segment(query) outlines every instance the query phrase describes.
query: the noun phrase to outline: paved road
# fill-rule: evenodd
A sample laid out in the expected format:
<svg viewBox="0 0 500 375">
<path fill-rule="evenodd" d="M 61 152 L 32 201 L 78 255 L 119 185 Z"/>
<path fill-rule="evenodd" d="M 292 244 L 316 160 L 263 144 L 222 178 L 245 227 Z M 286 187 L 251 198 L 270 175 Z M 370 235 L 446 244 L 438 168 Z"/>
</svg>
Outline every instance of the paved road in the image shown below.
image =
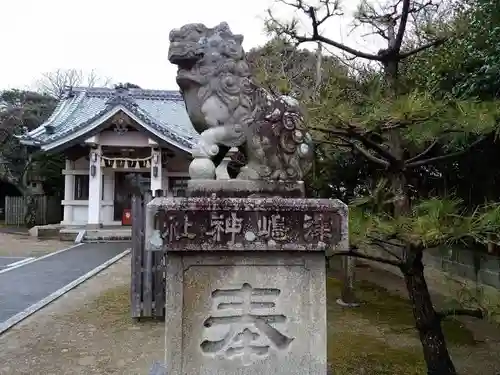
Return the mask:
<svg viewBox="0 0 500 375">
<path fill-rule="evenodd" d="M 22 311 L 95 268 L 130 247 L 130 243 L 88 243 L 34 262 L 0 274 L 0 324 L 16 314 Z"/>
<path fill-rule="evenodd" d="M 21 257 L 14 257 L 0 256 L 0 270 L 5 268 L 9 265 L 20 261 L 27 258 Z"/>
</svg>

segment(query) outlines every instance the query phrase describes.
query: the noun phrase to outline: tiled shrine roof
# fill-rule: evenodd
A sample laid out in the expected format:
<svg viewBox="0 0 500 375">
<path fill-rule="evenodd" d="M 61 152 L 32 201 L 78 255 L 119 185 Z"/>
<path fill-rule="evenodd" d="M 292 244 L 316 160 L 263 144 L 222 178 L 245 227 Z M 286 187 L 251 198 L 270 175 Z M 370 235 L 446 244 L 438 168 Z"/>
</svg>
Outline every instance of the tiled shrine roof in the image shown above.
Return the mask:
<svg viewBox="0 0 500 375">
<path fill-rule="evenodd" d="M 66 144 L 91 132 L 116 113 L 123 111 L 148 131 L 158 138 L 187 151 L 191 149 L 197 138 L 198 134 L 193 127 L 186 111 L 184 102 L 180 93 L 176 91 L 112 88 L 86 88 L 80 87 L 67 90 L 64 96 L 49 119 L 37 128 L 19 137 L 22 143 L 41 147 L 44 151 L 62 147 Z"/>
</svg>

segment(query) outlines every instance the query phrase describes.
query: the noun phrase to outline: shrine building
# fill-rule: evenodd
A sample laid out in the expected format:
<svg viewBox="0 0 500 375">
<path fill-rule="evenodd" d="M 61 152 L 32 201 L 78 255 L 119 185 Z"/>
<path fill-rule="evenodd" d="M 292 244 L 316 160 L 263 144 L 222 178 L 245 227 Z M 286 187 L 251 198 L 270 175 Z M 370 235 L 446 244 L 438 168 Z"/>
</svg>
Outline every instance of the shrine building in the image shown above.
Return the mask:
<svg viewBox="0 0 500 375">
<path fill-rule="evenodd" d="M 37 128 L 20 137 L 22 144 L 36 147 L 46 152 L 64 154 L 66 162 L 62 172 L 65 177 L 64 196 L 62 203 L 64 207 L 62 226 L 83 226 L 87 228 L 122 225 L 124 214 L 131 209 L 131 194 L 160 189 L 173 196 L 181 195 L 188 178 L 188 169 L 191 158 L 190 151 L 198 136 L 189 119 L 182 96 L 178 91 L 165 91 L 118 87 L 114 89 L 106 88 L 69 88 L 49 119 Z"/>
</svg>

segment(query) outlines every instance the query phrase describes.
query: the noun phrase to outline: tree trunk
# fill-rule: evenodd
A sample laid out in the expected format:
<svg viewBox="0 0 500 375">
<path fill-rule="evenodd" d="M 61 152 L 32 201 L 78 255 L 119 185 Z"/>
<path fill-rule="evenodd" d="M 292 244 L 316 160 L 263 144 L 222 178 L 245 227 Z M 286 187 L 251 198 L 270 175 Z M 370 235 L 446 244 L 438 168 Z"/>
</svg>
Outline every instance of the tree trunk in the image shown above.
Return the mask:
<svg viewBox="0 0 500 375">
<path fill-rule="evenodd" d="M 406 177 L 403 172 L 396 172 L 391 175 L 390 179 L 391 189 L 394 195 L 395 202 L 394 203 L 394 217 L 398 217 L 404 215 L 408 213 L 410 209 L 410 202 Z"/>
<path fill-rule="evenodd" d="M 424 275 L 424 269 L 422 261 L 422 253 L 421 251 L 416 254 L 410 265 L 409 269 L 404 272 L 404 277 L 412 308 L 417 330 L 422 344 L 424 357 L 427 367 L 428 375 L 456 375 L 456 371 L 449 354 L 444 336 L 441 327 L 441 320 L 434 309 Z"/>
<path fill-rule="evenodd" d="M 402 136 L 399 130 L 394 129 L 388 133 L 388 144 L 392 153 L 398 161 L 399 165 L 392 165 L 391 186 L 392 190 L 395 195 L 394 210 L 394 216 L 397 217 L 408 213 L 410 206 L 406 177 L 404 173 L 404 153 Z M 386 94 L 395 101 L 400 91 L 398 79 L 398 60 L 389 60 L 384 65 L 384 69 Z"/>
</svg>

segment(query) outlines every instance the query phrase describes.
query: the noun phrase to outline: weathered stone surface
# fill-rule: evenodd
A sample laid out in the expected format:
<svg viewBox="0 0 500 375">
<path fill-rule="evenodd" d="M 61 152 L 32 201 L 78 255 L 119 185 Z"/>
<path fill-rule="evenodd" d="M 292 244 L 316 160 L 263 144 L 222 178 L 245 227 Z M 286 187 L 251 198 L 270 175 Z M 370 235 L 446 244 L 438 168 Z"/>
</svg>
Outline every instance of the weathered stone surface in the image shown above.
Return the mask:
<svg viewBox="0 0 500 375">
<path fill-rule="evenodd" d="M 207 192 L 218 190 L 223 196 L 193 196 L 185 198 L 158 197 L 148 204 L 146 238 L 150 239 L 146 246 L 151 251 L 154 241 L 159 250 L 167 251 L 166 290 L 166 361 L 168 374 L 187 375 L 237 374 L 241 375 L 268 374 L 279 375 L 326 374 L 326 305 L 325 252 L 335 247 L 345 248 L 347 244 L 347 206 L 338 200 L 271 197 L 234 198 L 230 195 L 239 190 L 258 195 L 262 190 L 237 184 L 226 190 L 215 182 L 203 190 Z M 268 191 L 277 191 L 276 185 L 268 185 Z"/>
<path fill-rule="evenodd" d="M 167 373 L 166 366 L 162 364 L 159 362 L 154 362 L 148 374 L 149 375 L 167 375 Z"/>
<path fill-rule="evenodd" d="M 166 336 L 166 352 L 167 374 L 172 375 L 262 375 L 266 374 L 283 375 L 326 374 L 326 335 L 325 258 L 323 253 L 308 253 L 294 252 L 289 254 L 245 252 L 239 253 L 191 253 L 169 252 L 167 259 L 166 282 L 167 293 Z"/>
<path fill-rule="evenodd" d="M 246 165 L 241 168 L 238 179 L 248 179 L 291 180 L 295 181 L 302 180 L 312 165 L 313 154 L 313 144 L 312 139 L 306 128 L 303 114 L 298 101 L 290 97 L 273 95 L 254 83 L 242 46 L 243 36 L 232 33 L 227 23 L 223 22 L 213 28 L 209 28 L 202 24 L 188 24 L 170 32 L 169 61 L 178 66 L 177 82 L 182 92 L 190 119 L 200 136 L 197 145 L 192 149 L 193 160 L 188 171 L 192 179 L 214 179 L 216 169 L 213 160 L 221 160 L 231 147 L 237 147 L 246 157 Z"/>
<path fill-rule="evenodd" d="M 347 206 L 339 200 L 321 199 L 283 198 L 279 197 L 267 198 L 212 198 L 204 197 L 172 198 L 162 197 L 153 199 L 148 205 L 148 215 L 150 222 L 154 221 L 151 216 L 158 214 L 157 221 L 164 247 L 157 246 L 157 250 L 194 251 L 258 250 L 273 251 L 324 251 L 339 246 L 344 246 L 347 235 Z"/>
<path fill-rule="evenodd" d="M 274 374 L 281 375 L 326 374 L 326 307 L 325 251 L 337 247 L 344 249 L 347 244 L 347 206 L 338 200 L 270 197 L 236 198 L 202 196 L 183 198 L 156 198 L 148 204 L 146 237 L 151 239 L 145 246 L 151 251 L 153 242 L 159 240 L 158 250 L 167 251 L 166 290 L 166 360 L 168 374 L 188 375 L 211 374 Z M 157 230 L 152 229 L 156 221 Z"/>
<path fill-rule="evenodd" d="M 197 179 L 197 180 L 188 180 L 187 196 L 196 197 L 212 197 L 214 194 L 219 197 L 236 198 L 259 197 L 268 197 L 279 196 L 285 198 L 303 198 L 305 195 L 305 186 L 303 181 L 280 181 L 258 180 L 244 180 L 240 179 L 220 180 L 207 180 Z"/>
</svg>

